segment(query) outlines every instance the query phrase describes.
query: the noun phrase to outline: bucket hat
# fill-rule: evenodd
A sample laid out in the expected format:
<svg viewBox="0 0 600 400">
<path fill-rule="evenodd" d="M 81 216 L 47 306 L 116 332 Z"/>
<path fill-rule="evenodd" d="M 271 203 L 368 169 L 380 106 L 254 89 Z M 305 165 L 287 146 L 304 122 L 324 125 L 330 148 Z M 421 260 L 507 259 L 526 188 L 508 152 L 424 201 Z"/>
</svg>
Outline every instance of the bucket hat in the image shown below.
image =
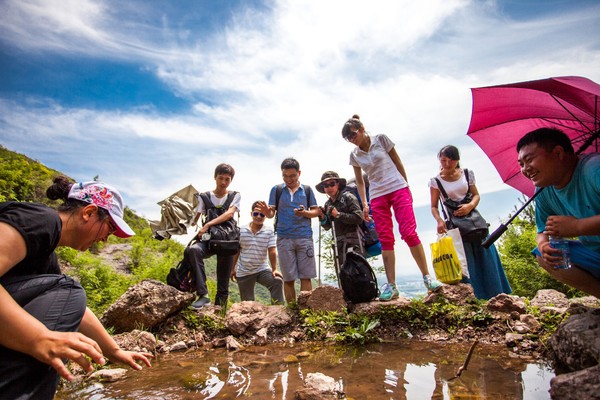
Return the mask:
<svg viewBox="0 0 600 400">
<path fill-rule="evenodd" d="M 337 173 L 333 171 L 327 171 L 322 174 L 321 181 L 316 185 L 316 189 L 321 193 L 325 193 L 323 185 L 326 181 L 332 180 L 336 180 L 339 184 L 339 190 L 342 191 L 346 186 L 346 179 L 342 178 L 339 177 L 338 173 Z"/>
</svg>

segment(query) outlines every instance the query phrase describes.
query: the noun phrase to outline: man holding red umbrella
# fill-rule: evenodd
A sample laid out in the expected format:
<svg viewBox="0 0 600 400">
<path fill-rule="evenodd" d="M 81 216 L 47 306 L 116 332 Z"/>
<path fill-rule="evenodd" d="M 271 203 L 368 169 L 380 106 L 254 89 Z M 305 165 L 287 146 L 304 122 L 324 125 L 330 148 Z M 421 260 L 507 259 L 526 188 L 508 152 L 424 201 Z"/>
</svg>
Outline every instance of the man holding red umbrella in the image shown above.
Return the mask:
<svg viewBox="0 0 600 400">
<path fill-rule="evenodd" d="M 543 189 L 535 198 L 536 205 L 537 247 L 533 252 L 541 266 L 556 279 L 570 286 L 600 298 L 600 153 L 593 153 L 580 156 L 575 154 L 570 138 L 560 130 L 552 128 L 541 128 L 528 133 L 520 139 L 517 145 L 518 159 L 522 174 L 534 183 L 538 190 Z M 561 250 L 550 247 L 549 236 L 572 238 L 577 236 L 579 240 L 568 240 L 572 268 L 558 269 Z"/>
</svg>

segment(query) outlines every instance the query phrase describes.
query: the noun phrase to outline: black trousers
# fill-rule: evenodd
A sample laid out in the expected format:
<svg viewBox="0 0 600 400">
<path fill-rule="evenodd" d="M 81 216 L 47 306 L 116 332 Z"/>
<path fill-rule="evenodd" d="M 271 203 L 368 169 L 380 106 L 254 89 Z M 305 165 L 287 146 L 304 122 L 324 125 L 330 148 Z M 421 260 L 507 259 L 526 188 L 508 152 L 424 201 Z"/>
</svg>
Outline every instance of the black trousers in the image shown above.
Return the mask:
<svg viewBox="0 0 600 400">
<path fill-rule="evenodd" d="M 2 282 L 6 290 L 10 293 L 14 300 L 30 314 L 40 321 L 50 330 L 64 332 L 72 332 L 77 331 L 86 309 L 86 297 L 84 289 L 75 281 L 71 278 L 63 275 L 40 275 L 32 276 L 16 277 Z M 8 399 L 53 399 L 58 385 L 59 376 L 54 368 L 28 355 L 0 346 L 0 397 Z"/>
<path fill-rule="evenodd" d="M 184 255 L 184 262 L 190 266 L 191 270 L 195 277 L 196 287 L 198 296 L 204 296 L 208 294 L 206 282 L 206 274 L 204 260 L 214 255 L 208 248 L 207 242 L 198 241 L 185 248 Z M 216 255 L 217 259 L 217 267 L 216 271 L 217 277 L 217 289 L 214 304 L 226 307 L 227 305 L 229 289 L 229 282 L 232 269 L 234 256 L 230 256 Z"/>
</svg>

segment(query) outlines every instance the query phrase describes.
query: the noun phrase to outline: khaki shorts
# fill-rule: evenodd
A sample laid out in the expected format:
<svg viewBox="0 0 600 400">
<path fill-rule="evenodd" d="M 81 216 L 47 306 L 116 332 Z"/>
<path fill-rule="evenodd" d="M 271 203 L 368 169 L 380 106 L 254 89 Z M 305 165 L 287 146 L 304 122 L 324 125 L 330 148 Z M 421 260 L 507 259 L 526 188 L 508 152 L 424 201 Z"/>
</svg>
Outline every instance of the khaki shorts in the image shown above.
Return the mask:
<svg viewBox="0 0 600 400">
<path fill-rule="evenodd" d="M 277 238 L 277 246 L 279 265 L 285 282 L 294 281 L 298 279 L 311 279 L 316 277 L 316 264 L 314 254 L 314 244 L 311 238 L 306 238 L 298 239 L 294 238 Z"/>
</svg>

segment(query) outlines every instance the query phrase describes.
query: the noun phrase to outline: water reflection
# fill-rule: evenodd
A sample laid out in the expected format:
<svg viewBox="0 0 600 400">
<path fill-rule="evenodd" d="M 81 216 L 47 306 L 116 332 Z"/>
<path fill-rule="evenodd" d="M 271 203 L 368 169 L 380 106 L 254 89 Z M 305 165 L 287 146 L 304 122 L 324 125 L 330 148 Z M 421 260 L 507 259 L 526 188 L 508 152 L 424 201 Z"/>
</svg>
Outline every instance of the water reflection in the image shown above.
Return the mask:
<svg viewBox="0 0 600 400">
<path fill-rule="evenodd" d="M 160 356 L 152 369 L 128 373 L 126 379 L 115 383 L 95 384 L 86 383 L 78 387 L 65 388 L 58 394 L 57 399 L 87 399 L 91 400 L 116 399 L 232 399 L 244 398 L 292 400 L 296 390 L 302 387 L 307 374 L 319 372 L 335 379 L 350 399 L 434 399 L 438 400 L 463 399 L 487 399 L 536 400 L 549 399 L 549 381 L 555 374 L 546 367 L 510 357 L 504 348 L 478 345 L 468 367 L 459 378 L 454 378 L 468 351 L 469 345 L 439 345 L 412 342 L 380 344 L 359 348 L 328 346 L 282 346 L 250 347 L 243 351 L 234 352 L 218 349 Z"/>
</svg>

